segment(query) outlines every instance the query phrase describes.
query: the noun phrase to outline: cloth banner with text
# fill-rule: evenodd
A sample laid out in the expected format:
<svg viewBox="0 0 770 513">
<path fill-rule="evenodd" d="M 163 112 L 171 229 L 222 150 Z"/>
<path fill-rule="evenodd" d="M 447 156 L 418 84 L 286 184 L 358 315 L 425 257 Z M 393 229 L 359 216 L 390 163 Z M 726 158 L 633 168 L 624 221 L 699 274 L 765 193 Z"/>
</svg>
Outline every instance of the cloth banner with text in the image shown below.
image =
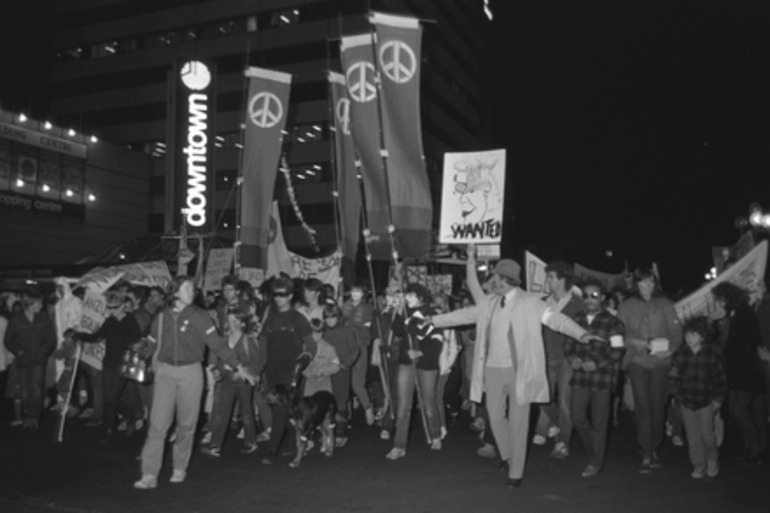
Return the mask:
<svg viewBox="0 0 770 513">
<path fill-rule="evenodd" d="M 575 262 L 574 267 L 574 274 L 576 281 L 580 282 L 590 278 L 596 280 L 602 284 L 606 291 L 609 291 L 617 287 L 625 287 L 625 279 L 627 274 L 627 270 L 621 273 L 613 274 L 592 270 Z"/>
<path fill-rule="evenodd" d="M 726 269 L 716 278 L 675 304 L 676 310 L 681 320 L 700 315 L 709 315 L 716 310 L 713 297 L 710 292 L 718 284 L 724 282 L 730 282 L 746 290 L 751 294 L 756 293 L 760 282 L 764 279 L 767 260 L 768 245 L 767 241 L 762 241 L 736 263 Z"/>
<path fill-rule="evenodd" d="M 337 290 L 341 280 L 342 253 L 338 248 L 331 255 L 318 258 L 307 258 L 289 251 L 284 240 L 277 202 L 274 202 L 270 221 L 271 231 L 270 242 L 267 253 L 268 266 L 264 276 L 268 278 L 284 273 L 293 278 L 316 278 L 326 284 L 331 284 Z"/>
<path fill-rule="evenodd" d="M 243 158 L 241 171 L 240 200 L 240 227 L 236 263 L 239 267 L 252 268 L 264 268 L 264 253 L 268 247 L 270 207 L 273 197 L 289 103 L 291 75 L 284 73 L 250 66 L 245 73 L 249 80 Z"/>
<path fill-rule="evenodd" d="M 217 248 L 209 250 L 208 262 L 207 260 L 203 288 L 204 292 L 219 290 L 221 286 L 221 282 L 223 278 L 231 273 L 234 255 L 234 250 L 231 248 Z"/>
<path fill-rule="evenodd" d="M 374 13 L 371 18 L 376 32 L 376 67 L 380 89 L 379 99 L 382 116 L 382 130 L 387 159 L 387 170 L 393 226 L 399 255 L 406 258 L 427 259 L 430 248 L 432 217 L 432 201 L 423 151 L 421 121 L 420 94 L 422 28 L 417 18 Z M 353 129 L 358 127 L 354 122 Z"/>
<path fill-rule="evenodd" d="M 96 292 L 102 293 L 107 290 L 119 280 L 126 281 L 134 285 L 167 288 L 171 283 L 172 278 L 167 265 L 165 261 L 153 261 L 151 262 L 143 262 L 106 267 L 100 267 L 90 270 L 81 277 L 76 286 L 86 288 Z"/>
<path fill-rule="evenodd" d="M 502 239 L 502 229 L 504 209 L 506 156 L 506 150 L 493 150 L 483 152 L 445 153 L 444 161 L 439 239 L 441 243 L 453 244 L 468 243 L 501 244 Z"/>
<path fill-rule="evenodd" d="M 344 256 L 352 260 L 356 258 L 360 236 L 360 229 L 362 209 L 361 185 L 357 175 L 356 165 L 355 144 L 352 137 L 350 112 L 351 104 L 347 91 L 344 74 L 329 72 L 328 77 L 331 91 L 335 136 L 335 155 L 334 162 L 336 174 L 336 181 L 335 185 L 337 193 L 336 202 L 338 206 L 340 218 L 341 249 Z"/>
<path fill-rule="evenodd" d="M 350 101 L 350 119 L 352 135 L 359 158 L 360 173 L 363 181 L 364 197 L 367 225 L 367 243 L 373 258 L 377 260 L 390 260 L 392 252 L 388 228 L 390 224 L 385 172 L 381 154 L 379 106 L 377 101 L 378 91 L 374 58 L 374 47 L 371 33 L 341 38 L 340 54 Z"/>
</svg>

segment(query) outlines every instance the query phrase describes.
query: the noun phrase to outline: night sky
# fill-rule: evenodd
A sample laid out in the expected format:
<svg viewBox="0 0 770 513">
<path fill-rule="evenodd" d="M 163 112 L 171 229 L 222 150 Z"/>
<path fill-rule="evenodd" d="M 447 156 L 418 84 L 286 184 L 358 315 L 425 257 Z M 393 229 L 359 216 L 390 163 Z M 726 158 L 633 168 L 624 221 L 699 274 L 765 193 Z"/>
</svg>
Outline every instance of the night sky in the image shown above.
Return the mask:
<svg viewBox="0 0 770 513">
<path fill-rule="evenodd" d="M 732 7 L 711 8 L 711 4 L 667 2 L 660 8 L 641 2 L 635 7 L 619 1 L 599 9 L 584 2 L 569 6 L 548 2 L 526 3 L 497 0 L 494 39 L 488 55 L 492 72 L 489 86 L 494 115 L 494 146 L 508 148 L 508 182 L 511 189 L 507 199 L 506 249 L 536 248 L 545 260 L 558 255 L 610 272 L 620 271 L 626 258 L 632 266 L 657 261 L 667 290 L 694 289 L 711 266 L 711 245 L 731 245 L 740 235 L 733 222 L 755 200 L 770 210 L 770 32 L 766 25 L 768 11 L 739 11 Z M 43 114 L 46 110 L 51 20 L 32 16 L 52 10 L 52 0 L 29 0 L 16 6 L 16 21 L 6 18 L 0 37 L 0 104 L 5 108 Z M 606 249 L 614 251 L 613 260 L 603 256 Z"/>
</svg>

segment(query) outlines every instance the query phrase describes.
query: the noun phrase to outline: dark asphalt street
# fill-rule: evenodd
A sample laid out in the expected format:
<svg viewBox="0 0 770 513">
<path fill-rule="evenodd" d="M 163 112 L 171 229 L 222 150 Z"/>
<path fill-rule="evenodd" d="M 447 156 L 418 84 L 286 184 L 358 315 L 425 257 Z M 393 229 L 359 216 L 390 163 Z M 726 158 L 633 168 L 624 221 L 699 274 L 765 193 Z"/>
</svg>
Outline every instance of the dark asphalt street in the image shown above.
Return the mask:
<svg viewBox="0 0 770 513">
<path fill-rule="evenodd" d="M 717 479 L 697 481 L 691 478 L 686 448 L 675 448 L 668 441 L 660 453 L 665 467 L 650 475 L 639 475 L 632 420 L 627 414 L 613 434 L 603 474 L 591 479 L 580 478 L 585 456 L 579 439 L 573 438 L 571 455 L 561 462 L 547 457 L 552 445 L 532 447 L 522 488 L 507 489 L 497 461 L 476 456 L 479 441 L 469 429 L 466 415 L 451 430 L 440 453 L 428 450 L 415 424 L 406 458 L 393 462 L 384 459 L 391 442 L 378 440 L 378 430 L 359 421 L 351 431 L 350 442 L 330 459 L 320 455 L 316 447 L 297 470 L 288 467 L 288 458 L 279 459 L 273 467 L 261 466 L 264 443 L 255 454 L 243 455 L 232 431 L 218 460 L 195 453 L 185 484 L 170 485 L 170 461 L 165 465 L 157 490 L 135 491 L 131 485 L 140 475 L 137 459 L 143 433 L 100 445 L 98 429 L 85 427 L 82 420 L 70 421 L 63 444 L 53 443 L 53 418 L 48 418 L 37 433 L 11 429 L 5 419 L 0 430 L 0 513 L 80 512 L 314 512 L 482 512 L 486 511 L 620 513 L 653 512 L 770 512 L 770 466 L 745 467 L 736 462 L 733 453 L 736 442 L 732 433 L 721 453 L 722 469 Z"/>
</svg>

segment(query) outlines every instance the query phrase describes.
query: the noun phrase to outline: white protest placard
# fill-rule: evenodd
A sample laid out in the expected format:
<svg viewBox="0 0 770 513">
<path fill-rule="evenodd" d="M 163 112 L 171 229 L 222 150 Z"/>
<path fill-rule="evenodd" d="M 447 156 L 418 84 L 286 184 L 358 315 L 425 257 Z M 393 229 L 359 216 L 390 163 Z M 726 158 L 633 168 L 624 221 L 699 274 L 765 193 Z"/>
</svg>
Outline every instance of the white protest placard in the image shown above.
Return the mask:
<svg viewBox="0 0 770 513">
<path fill-rule="evenodd" d="M 250 268 L 242 267 L 238 269 L 238 275 L 239 279 L 246 281 L 255 289 L 260 287 L 265 280 L 265 275 L 264 270 L 257 268 Z"/>
<path fill-rule="evenodd" d="M 222 279 L 231 273 L 233 263 L 234 253 L 233 248 L 219 248 L 210 250 L 204 278 L 203 290 L 206 292 L 213 290 L 218 290 L 221 286 Z"/>
<path fill-rule="evenodd" d="M 100 328 L 107 316 L 106 301 L 105 297 L 101 293 L 91 289 L 86 289 L 83 300 L 82 317 L 80 323 L 80 330 L 90 333 L 94 333 Z M 98 343 L 82 343 L 83 349 L 81 356 L 82 362 L 87 364 L 96 369 L 101 370 L 105 351 L 105 342 Z"/>
<path fill-rule="evenodd" d="M 439 242 L 448 244 L 471 243 L 500 243 L 502 239 L 502 230 L 505 190 L 506 150 L 492 150 L 481 152 L 445 153 L 444 158 L 441 213 L 439 233 Z"/>
<path fill-rule="evenodd" d="M 546 279 L 546 263 L 528 251 L 525 251 L 525 266 L 526 288 L 527 292 L 536 293 L 550 294 L 550 287 L 547 286 Z"/>
<path fill-rule="evenodd" d="M 482 244 L 477 246 L 477 259 L 485 261 L 490 260 L 499 260 L 501 257 L 501 248 L 499 244 Z"/>
<path fill-rule="evenodd" d="M 716 278 L 675 304 L 676 311 L 681 320 L 700 315 L 709 315 L 716 310 L 713 297 L 710 292 L 718 284 L 724 282 L 730 282 L 750 292 L 756 292 L 758 285 L 764 278 L 767 258 L 768 246 L 767 241 L 763 241 L 740 260 L 725 270 Z"/>
</svg>

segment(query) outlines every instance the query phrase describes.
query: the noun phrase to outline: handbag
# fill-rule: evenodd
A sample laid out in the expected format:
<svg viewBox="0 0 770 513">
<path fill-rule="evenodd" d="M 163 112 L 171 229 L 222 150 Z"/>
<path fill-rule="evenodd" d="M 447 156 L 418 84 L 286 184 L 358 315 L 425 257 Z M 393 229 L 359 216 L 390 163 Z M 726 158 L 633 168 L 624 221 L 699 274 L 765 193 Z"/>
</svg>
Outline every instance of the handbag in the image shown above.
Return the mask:
<svg viewBox="0 0 770 513">
<path fill-rule="evenodd" d="M 117 373 L 121 376 L 141 383 L 148 384 L 152 382 L 154 375 L 148 358 L 143 357 L 140 351 L 133 349 L 126 349 L 121 356 L 121 363 Z"/>
<path fill-rule="evenodd" d="M 121 358 L 121 364 L 118 370 L 118 374 L 123 377 L 145 384 L 151 384 L 154 380 L 154 376 L 157 365 L 156 358 L 160 348 L 162 337 L 163 323 L 163 313 L 159 314 L 159 322 L 158 347 L 152 356 L 146 357 L 143 349 L 136 350 L 132 348 L 123 351 Z M 147 344 L 145 341 L 144 348 Z"/>
</svg>

